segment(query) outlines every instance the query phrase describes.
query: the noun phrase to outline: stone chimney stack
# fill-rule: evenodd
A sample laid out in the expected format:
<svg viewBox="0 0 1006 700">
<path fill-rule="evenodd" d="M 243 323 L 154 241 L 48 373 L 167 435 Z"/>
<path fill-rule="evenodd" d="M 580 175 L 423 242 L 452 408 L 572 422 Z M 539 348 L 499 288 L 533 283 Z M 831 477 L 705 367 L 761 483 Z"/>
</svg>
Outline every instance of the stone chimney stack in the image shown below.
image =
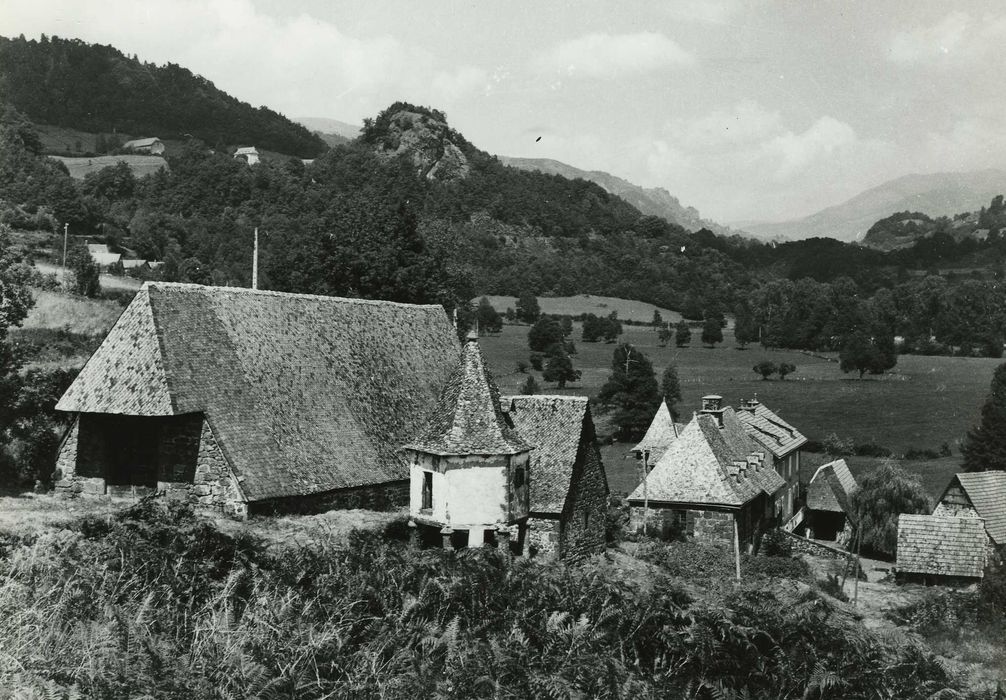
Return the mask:
<svg viewBox="0 0 1006 700">
<path fill-rule="evenodd" d="M 717 419 L 718 427 L 723 428 L 723 414 L 725 409 L 722 406 L 722 396 L 711 394 L 702 397 L 702 409 L 699 413 L 712 415 Z"/>
</svg>

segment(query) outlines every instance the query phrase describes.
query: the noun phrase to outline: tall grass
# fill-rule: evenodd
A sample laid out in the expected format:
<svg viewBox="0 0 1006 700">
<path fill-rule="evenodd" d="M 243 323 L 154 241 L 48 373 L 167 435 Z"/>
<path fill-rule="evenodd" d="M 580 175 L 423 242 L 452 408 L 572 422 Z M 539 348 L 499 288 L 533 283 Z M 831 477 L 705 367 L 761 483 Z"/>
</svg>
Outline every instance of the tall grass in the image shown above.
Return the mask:
<svg viewBox="0 0 1006 700">
<path fill-rule="evenodd" d="M 32 293 L 35 298 L 35 305 L 30 311 L 22 326 L 26 329 L 56 329 L 79 335 L 104 336 L 115 322 L 122 311 L 122 306 L 112 301 L 87 299 L 45 290 L 36 290 Z"/>
<path fill-rule="evenodd" d="M 57 697 L 271 698 L 376 697 L 386 698 L 805 697 L 926 697 L 945 689 L 962 692 L 963 684 L 916 643 L 885 640 L 842 617 L 812 592 L 785 602 L 757 590 L 740 590 L 715 603 L 693 601 L 670 579 L 659 575 L 643 587 L 601 560 L 575 568 L 517 560 L 511 565 L 492 549 L 445 553 L 439 550 L 418 551 L 375 533 L 354 533 L 344 545 L 325 541 L 268 555 L 254 538 L 227 536 L 189 511 L 148 501 L 118 516 L 84 518 L 71 528 L 7 543 L 0 555 L 0 686 L 0 698 L 18 692 Z"/>
</svg>

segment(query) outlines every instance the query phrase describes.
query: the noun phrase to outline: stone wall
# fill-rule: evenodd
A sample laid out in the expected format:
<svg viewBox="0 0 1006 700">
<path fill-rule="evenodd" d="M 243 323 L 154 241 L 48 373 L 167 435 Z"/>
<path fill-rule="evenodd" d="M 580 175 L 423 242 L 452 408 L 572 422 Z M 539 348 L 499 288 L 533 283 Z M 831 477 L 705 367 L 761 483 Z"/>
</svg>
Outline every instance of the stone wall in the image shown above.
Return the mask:
<svg viewBox="0 0 1006 700">
<path fill-rule="evenodd" d="M 849 552 L 839 547 L 830 545 L 814 540 L 805 538 L 793 533 L 780 529 L 790 540 L 794 553 L 809 554 L 815 556 L 821 556 L 834 559 L 845 558 L 849 555 Z"/>
<path fill-rule="evenodd" d="M 575 561 L 605 551 L 607 503 L 609 494 L 600 453 L 589 431 L 582 431 L 582 437 L 572 475 L 566 505 L 563 511 L 559 553 L 562 558 Z"/>
<path fill-rule="evenodd" d="M 727 512 L 704 510 L 694 512 L 694 519 L 690 525 L 692 535 L 696 541 L 715 543 L 733 543 L 734 535 L 734 514 Z"/>
<path fill-rule="evenodd" d="M 532 513 L 527 522 L 526 542 L 528 555 L 543 558 L 559 557 L 561 529 L 560 521 L 558 517 Z"/>
<path fill-rule="evenodd" d="M 396 510 L 409 507 L 409 480 L 397 481 L 346 489 L 307 496 L 284 498 L 248 503 L 248 513 L 253 514 L 315 513 L 335 509 Z"/>
</svg>

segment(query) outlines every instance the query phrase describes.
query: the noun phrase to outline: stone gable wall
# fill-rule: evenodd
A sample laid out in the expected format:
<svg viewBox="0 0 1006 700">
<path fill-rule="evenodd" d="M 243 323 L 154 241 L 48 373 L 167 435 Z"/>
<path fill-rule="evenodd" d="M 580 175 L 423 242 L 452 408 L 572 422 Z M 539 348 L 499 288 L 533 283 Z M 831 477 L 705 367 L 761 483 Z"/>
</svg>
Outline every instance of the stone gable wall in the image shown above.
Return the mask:
<svg viewBox="0 0 1006 700">
<path fill-rule="evenodd" d="M 570 489 L 562 516 L 559 554 L 563 559 L 575 561 L 604 551 L 605 546 L 608 491 L 600 453 L 594 441 L 583 438 L 577 453 L 577 463 L 572 473 Z"/>
</svg>

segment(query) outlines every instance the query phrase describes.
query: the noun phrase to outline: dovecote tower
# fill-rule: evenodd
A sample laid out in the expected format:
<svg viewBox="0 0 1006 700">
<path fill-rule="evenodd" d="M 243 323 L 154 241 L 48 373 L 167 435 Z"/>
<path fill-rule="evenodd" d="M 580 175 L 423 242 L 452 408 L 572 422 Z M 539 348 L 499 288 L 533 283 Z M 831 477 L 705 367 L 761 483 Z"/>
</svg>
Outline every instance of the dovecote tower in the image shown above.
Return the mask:
<svg viewBox="0 0 1006 700">
<path fill-rule="evenodd" d="M 529 457 L 532 447 L 519 436 L 509 416 L 501 410 L 498 389 L 487 369 L 475 333 L 469 333 L 457 366 L 443 389 L 429 423 L 419 437 L 404 448 L 410 464 L 410 515 L 416 524 L 440 528 L 447 546 L 454 531 L 468 531 L 468 546 L 482 546 L 488 530 L 494 537 L 498 530 L 507 541 L 515 525 L 521 542 L 529 510 Z"/>
</svg>

